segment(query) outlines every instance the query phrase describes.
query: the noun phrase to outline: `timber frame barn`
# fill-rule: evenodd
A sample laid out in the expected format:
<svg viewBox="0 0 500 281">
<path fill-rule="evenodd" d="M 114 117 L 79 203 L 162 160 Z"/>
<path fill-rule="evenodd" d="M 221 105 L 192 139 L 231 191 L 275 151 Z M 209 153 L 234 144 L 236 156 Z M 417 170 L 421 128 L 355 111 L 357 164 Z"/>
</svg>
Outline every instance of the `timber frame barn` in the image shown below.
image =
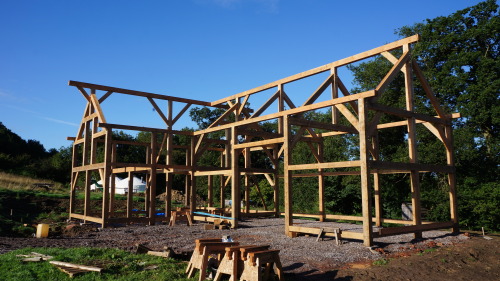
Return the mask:
<svg viewBox="0 0 500 281">
<path fill-rule="evenodd" d="M 362 240 L 367 247 L 373 244 L 373 238 L 412 232 L 417 237 L 421 237 L 422 231 L 449 228 L 458 233 L 457 202 L 451 119 L 461 117 L 458 113 L 448 114 L 443 110 L 418 65 L 412 58 L 411 45 L 419 41 L 418 34 L 373 49 L 218 100 L 210 102 L 130 90 L 74 81 L 69 81 L 69 85 L 76 87 L 85 99 L 86 105 L 76 137 L 68 137 L 73 143 L 73 156 L 71 189 L 70 218 L 99 223 L 103 228 L 113 223 L 140 223 L 153 224 L 170 220 L 172 181 L 174 174 L 185 176 L 186 205 L 192 210 L 206 210 L 213 206 L 213 193 L 214 177 L 220 184 L 221 195 L 220 202 L 223 207 L 225 187 L 231 187 L 231 202 L 248 201 L 249 187 L 256 184 L 252 177 L 265 177 L 274 191 L 273 211 L 250 210 L 249 205 L 232 204 L 228 213 L 233 219 L 232 228 L 238 227 L 238 220 L 246 216 L 258 215 L 281 216 L 279 201 L 284 202 L 285 234 L 292 238 L 299 234 L 318 234 L 319 229 L 294 225 L 294 216 L 312 217 L 321 221 L 330 220 L 362 221 L 363 232 L 342 231 L 342 238 Z M 107 123 L 101 104 L 112 94 L 129 95 L 147 99 L 165 123 L 165 128 L 140 127 Z M 362 216 L 333 215 L 325 213 L 325 177 L 352 175 L 360 177 Z M 421 213 L 419 173 L 441 174 L 448 179 L 450 211 L 449 222 L 428 222 L 422 220 Z M 410 181 L 412 221 L 385 219 L 382 212 L 380 175 L 406 173 Z M 394 65 L 373 90 L 359 93 L 349 93 L 339 76 L 338 68 L 380 55 Z M 384 162 L 379 156 L 378 131 L 399 126 L 407 127 L 408 162 Z M 133 209 L 134 196 L 131 179 L 127 195 L 127 210 L 118 214 L 115 210 L 115 184 L 113 175 L 128 173 L 130 180 L 137 172 L 146 175 L 147 181 L 143 210 Z M 318 214 L 297 214 L 293 212 L 292 183 L 295 177 L 313 177 L 318 179 Z M 323 158 L 323 139 L 346 134 L 357 136 L 359 140 L 359 157 L 345 161 L 330 162 Z M 224 113 L 206 129 L 195 131 L 174 130 L 174 125 L 190 106 L 203 106 L 223 109 Z M 416 126 L 423 126 L 442 142 L 447 161 L 439 165 L 420 163 L 417 155 Z M 328 76 L 302 104 L 294 103 L 285 90 L 287 84 L 320 74 Z M 394 108 L 382 104 L 377 101 L 396 76 L 404 75 L 406 108 Z M 147 153 L 143 163 L 120 163 L 116 147 L 120 145 L 142 146 Z M 436 111 L 433 115 L 415 112 L 414 82 L 416 78 L 425 92 L 428 105 Z M 125 130 L 151 133 L 150 142 L 130 142 L 112 139 L 115 130 Z M 315 161 L 311 163 L 293 163 L 292 158 L 294 147 L 303 141 L 310 149 Z M 103 181 L 101 208 L 90 207 L 90 187 L 95 174 Z M 157 175 L 165 173 L 166 189 L 164 213 L 157 213 L 156 198 Z M 196 197 L 197 177 L 208 177 L 208 206 L 198 206 Z M 330 108 L 332 113 L 331 122 L 310 121 L 304 118 L 304 113 Z M 209 151 L 220 153 L 220 167 L 199 166 L 200 155 Z M 272 168 L 253 167 L 250 158 L 254 152 L 264 154 L 272 164 Z M 256 110 L 249 109 L 248 104 L 255 95 L 271 93 L 265 102 Z M 259 122 L 277 121 L 278 129 L 276 133 L 264 132 Z M 185 163 L 173 163 L 173 150 L 182 150 L 185 156 Z M 173 139 L 177 134 L 192 140 L 190 145 L 174 145 Z M 397 116 L 401 121 L 380 124 L 380 119 L 384 114 Z M 382 227 L 383 223 L 406 225 L 407 226 Z M 85 183 L 80 189 L 76 186 L 79 178 Z M 76 196 L 77 190 L 84 194 L 84 200 Z M 193 216 L 195 220 L 210 220 L 210 218 Z M 166 103 L 166 108 L 161 107 L 159 102 Z M 98 157 L 98 151 L 105 156 Z"/>
</svg>

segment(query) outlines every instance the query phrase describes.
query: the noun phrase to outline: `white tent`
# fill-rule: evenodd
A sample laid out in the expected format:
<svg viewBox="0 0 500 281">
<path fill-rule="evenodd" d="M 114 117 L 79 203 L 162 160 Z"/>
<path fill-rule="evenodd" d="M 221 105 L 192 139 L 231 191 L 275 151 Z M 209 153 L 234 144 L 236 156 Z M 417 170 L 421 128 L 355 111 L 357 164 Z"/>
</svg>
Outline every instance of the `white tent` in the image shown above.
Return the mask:
<svg viewBox="0 0 500 281">
<path fill-rule="evenodd" d="M 99 180 L 96 185 L 95 183 L 90 186 L 90 189 L 93 190 L 97 190 L 98 188 L 102 190 L 103 184 L 102 180 Z M 123 179 L 117 176 L 115 176 L 115 184 L 120 181 Z M 111 183 L 111 176 L 109 179 L 109 183 Z"/>
<path fill-rule="evenodd" d="M 118 194 L 125 194 L 128 192 L 129 178 L 125 178 L 115 183 L 115 193 Z M 146 189 L 146 184 L 143 180 L 136 177 L 133 177 L 133 192 L 135 193 L 140 192 L 144 192 Z"/>
</svg>

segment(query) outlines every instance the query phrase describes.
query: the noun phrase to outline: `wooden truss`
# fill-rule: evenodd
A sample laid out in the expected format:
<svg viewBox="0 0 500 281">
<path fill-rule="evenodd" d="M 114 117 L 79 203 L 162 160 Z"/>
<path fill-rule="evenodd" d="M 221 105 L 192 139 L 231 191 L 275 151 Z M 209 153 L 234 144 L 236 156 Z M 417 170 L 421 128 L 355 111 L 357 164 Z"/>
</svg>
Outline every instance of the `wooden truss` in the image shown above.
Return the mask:
<svg viewBox="0 0 500 281">
<path fill-rule="evenodd" d="M 451 120 L 460 114 L 445 114 L 417 63 L 411 59 L 411 45 L 419 40 L 419 35 L 410 37 L 246 91 L 212 102 L 208 102 L 72 81 L 68 84 L 77 88 L 87 102 L 77 135 L 73 139 L 73 157 L 70 217 L 100 223 L 104 227 L 113 222 L 129 223 L 134 222 L 153 223 L 170 220 L 172 180 L 174 173 L 186 176 L 186 203 L 192 211 L 204 208 L 196 203 L 196 177 L 208 176 L 208 208 L 213 204 L 213 178 L 219 176 L 221 191 L 230 184 L 232 202 L 240 202 L 243 189 L 247 202 L 252 176 L 264 175 L 274 189 L 274 208 L 265 214 L 277 216 L 282 214 L 279 209 L 280 179 L 284 190 L 285 233 L 292 237 L 300 233 L 318 234 L 318 229 L 294 225 L 293 217 L 298 215 L 313 217 L 323 221 L 327 219 L 363 221 L 363 232 L 342 231 L 342 237 L 363 240 L 365 245 L 371 245 L 374 237 L 414 232 L 418 238 L 422 231 L 451 227 L 458 232 L 456 191 Z M 101 104 L 113 93 L 137 96 L 147 99 L 165 123 L 165 128 L 150 128 L 107 123 Z M 362 217 L 325 214 L 324 181 L 326 176 L 357 175 L 361 178 Z M 381 208 L 379 175 L 393 173 L 408 173 L 411 183 L 413 221 L 384 219 Z M 423 222 L 421 218 L 419 172 L 445 173 L 448 177 L 450 205 L 450 220 L 446 222 Z M 379 55 L 384 57 L 394 65 L 374 90 L 350 94 L 337 73 L 340 67 Z M 147 173 L 147 189 L 145 197 L 145 210 L 137 212 L 132 209 L 133 194 L 131 182 L 129 186 L 127 212 L 118 216 L 114 210 L 115 187 L 113 174 L 128 173 L 130 177 L 135 173 Z M 379 158 L 378 131 L 386 129 L 406 125 L 409 161 L 402 163 L 387 162 Z M 319 214 L 294 214 L 292 200 L 292 181 L 293 177 L 314 177 L 318 178 Z M 419 163 L 417 155 L 416 125 L 423 125 L 442 142 L 447 158 L 447 164 L 433 165 Z M 323 159 L 323 139 L 344 134 L 358 135 L 359 141 L 359 157 L 348 161 L 328 162 Z M 175 123 L 193 105 L 220 108 L 226 111 L 206 129 L 192 132 L 173 130 Z M 285 90 L 285 85 L 322 73 L 328 76 L 302 104 L 294 103 Z M 406 108 L 394 108 L 382 104 L 377 101 L 399 73 L 404 74 Z M 116 147 L 120 144 L 142 146 L 146 151 L 145 163 L 119 163 Z M 133 143 L 114 140 L 112 133 L 115 129 L 151 132 L 151 142 Z M 415 112 L 414 79 L 418 79 L 435 114 L 429 115 Z M 98 174 L 103 181 L 102 206 L 98 212 L 90 206 L 90 188 L 92 174 Z M 155 203 L 157 176 L 160 172 L 166 174 L 166 188 L 165 215 L 158 215 Z M 293 163 L 291 155 L 298 142 L 304 142 L 310 147 L 316 163 Z M 212 150 L 221 154 L 220 167 L 203 167 L 197 162 L 202 154 Z M 304 113 L 329 108 L 332 112 L 331 122 L 325 123 L 304 119 Z M 257 152 L 265 154 L 274 168 L 266 169 L 252 166 L 250 154 Z M 231 227 L 238 227 L 238 219 L 253 214 L 247 205 L 242 211 L 241 204 L 232 204 L 231 216 L 235 219 Z M 85 179 L 83 207 L 76 211 L 76 182 L 83 174 Z M 247 105 L 258 94 L 272 94 L 257 110 L 251 110 Z M 264 132 L 259 123 L 265 121 L 278 121 L 278 130 L 274 133 Z M 172 154 L 173 149 L 185 150 L 185 164 L 173 163 Z M 189 146 L 175 146 L 173 142 L 174 135 L 184 135 L 192 140 Z M 383 223 L 412 224 L 408 226 L 381 228 L 374 233 L 373 224 L 380 227 Z M 401 117 L 402 121 L 379 123 L 383 114 Z M 104 159 L 97 159 L 98 149 L 104 150 Z M 215 132 L 224 133 L 222 138 L 213 138 Z M 166 112 L 157 104 L 166 101 Z M 270 107 L 274 104 L 278 106 L 274 112 Z M 174 115 L 174 106 L 181 109 Z M 219 202 L 224 203 L 223 191 Z M 162 136 L 162 142 L 158 142 L 158 135 Z M 239 160 L 244 158 L 242 167 Z M 284 172 L 280 174 L 280 166 Z"/>
</svg>

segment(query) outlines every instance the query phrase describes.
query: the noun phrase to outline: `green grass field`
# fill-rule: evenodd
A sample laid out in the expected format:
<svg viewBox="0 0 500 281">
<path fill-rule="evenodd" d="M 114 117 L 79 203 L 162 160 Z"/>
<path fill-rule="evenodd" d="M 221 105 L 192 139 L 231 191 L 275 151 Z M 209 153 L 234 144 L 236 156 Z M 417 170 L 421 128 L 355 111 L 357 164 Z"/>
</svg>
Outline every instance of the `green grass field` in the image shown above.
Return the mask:
<svg viewBox="0 0 500 281">
<path fill-rule="evenodd" d="M 51 248 L 26 248 L 0 255 L 0 280 L 21 280 L 25 281 L 34 280 L 146 280 L 150 281 L 157 280 L 196 280 L 198 276 L 188 279 L 185 273 L 187 263 L 176 260 L 142 254 L 135 254 L 116 249 L 90 248 L 73 248 L 69 249 Z M 67 262 L 75 264 L 96 266 L 101 263 L 102 272 L 88 272 L 79 274 L 72 278 L 47 261 L 33 262 L 23 262 L 21 257 L 15 256 L 22 254 L 29 254 L 32 252 L 53 256 L 53 260 Z"/>
</svg>

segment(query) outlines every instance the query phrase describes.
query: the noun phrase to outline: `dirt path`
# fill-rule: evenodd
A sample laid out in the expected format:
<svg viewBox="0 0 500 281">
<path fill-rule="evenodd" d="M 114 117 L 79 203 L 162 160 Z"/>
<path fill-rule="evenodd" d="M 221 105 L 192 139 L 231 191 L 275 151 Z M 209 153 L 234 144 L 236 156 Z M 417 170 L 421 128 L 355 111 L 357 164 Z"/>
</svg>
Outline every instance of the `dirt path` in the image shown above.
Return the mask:
<svg viewBox="0 0 500 281">
<path fill-rule="evenodd" d="M 363 268 L 363 264 L 351 265 L 354 267 L 362 267 L 336 270 L 329 273 L 328 278 L 319 280 L 446 280 L 500 280 L 500 249 L 499 245 L 500 239 L 498 236 L 490 236 L 493 240 L 487 240 L 478 235 L 462 243 L 456 244 L 452 246 L 433 248 L 433 250 L 408 252 L 393 258 L 387 255 L 388 264 Z"/>
<path fill-rule="evenodd" d="M 201 238 L 231 236 L 242 245 L 257 244 L 270 244 L 271 248 L 280 250 L 280 258 L 284 268 L 286 280 L 499 280 L 500 267 L 498 246 L 499 238 L 495 237 L 491 240 L 486 240 L 481 237 L 468 237 L 462 234 L 455 236 L 443 231 L 434 231 L 424 232 L 424 240 L 414 241 L 411 234 L 381 238 L 374 241 L 378 247 L 371 249 L 364 247 L 360 241 L 343 240 L 341 245 L 337 246 L 332 238 L 317 242 L 315 237 L 300 236 L 292 239 L 284 235 L 284 219 L 255 219 L 239 223 L 242 227 L 232 230 L 204 230 L 202 223 L 190 227 L 182 224 L 171 227 L 164 225 L 147 226 L 135 225 L 98 230 L 95 226 L 86 226 L 74 225 L 67 228 L 63 235 L 46 239 L 0 237 L 0 254 L 19 248 L 30 247 L 59 247 L 66 248 L 82 246 L 91 247 L 107 247 L 134 250 L 136 244 L 141 243 L 150 248 L 160 250 L 165 246 L 172 248 L 177 253 L 179 258 L 187 258 L 194 247 L 194 239 Z M 361 231 L 361 226 L 328 222 L 327 226 Z M 385 265 L 367 267 L 375 260 L 390 261 Z M 293 220 L 294 222 L 316 226 L 323 223 L 308 221 Z"/>
</svg>

